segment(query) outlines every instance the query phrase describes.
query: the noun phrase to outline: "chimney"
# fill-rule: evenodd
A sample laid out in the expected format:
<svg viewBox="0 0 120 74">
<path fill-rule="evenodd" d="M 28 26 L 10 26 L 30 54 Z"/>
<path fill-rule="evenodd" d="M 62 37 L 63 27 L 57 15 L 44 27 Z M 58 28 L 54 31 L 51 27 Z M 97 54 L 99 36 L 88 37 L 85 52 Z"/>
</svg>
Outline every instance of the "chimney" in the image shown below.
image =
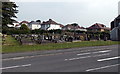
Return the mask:
<svg viewBox="0 0 120 74">
<path fill-rule="evenodd" d="M 49 21 L 52 21 L 52 19 L 49 19 Z"/>
</svg>

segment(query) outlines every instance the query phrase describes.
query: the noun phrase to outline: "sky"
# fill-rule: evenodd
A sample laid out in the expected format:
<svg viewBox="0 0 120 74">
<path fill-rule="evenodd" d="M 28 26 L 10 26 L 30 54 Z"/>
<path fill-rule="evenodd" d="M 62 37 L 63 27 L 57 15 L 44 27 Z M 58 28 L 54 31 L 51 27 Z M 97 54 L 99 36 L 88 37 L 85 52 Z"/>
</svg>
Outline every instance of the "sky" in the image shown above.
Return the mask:
<svg viewBox="0 0 120 74">
<path fill-rule="evenodd" d="M 25 20 L 30 22 L 31 21 L 41 20 L 42 21 L 46 21 L 50 19 L 52 19 L 58 23 L 60 23 L 64 25 L 75 23 L 77 23 L 81 26 L 86 27 L 88 27 L 96 23 L 99 23 L 104 24 L 108 27 L 110 27 L 110 22 L 114 20 L 114 18 L 118 16 L 118 4 L 119 0 L 12 0 L 10 1 L 15 1 L 18 6 L 19 13 L 17 15 L 17 21 L 21 21 Z"/>
</svg>

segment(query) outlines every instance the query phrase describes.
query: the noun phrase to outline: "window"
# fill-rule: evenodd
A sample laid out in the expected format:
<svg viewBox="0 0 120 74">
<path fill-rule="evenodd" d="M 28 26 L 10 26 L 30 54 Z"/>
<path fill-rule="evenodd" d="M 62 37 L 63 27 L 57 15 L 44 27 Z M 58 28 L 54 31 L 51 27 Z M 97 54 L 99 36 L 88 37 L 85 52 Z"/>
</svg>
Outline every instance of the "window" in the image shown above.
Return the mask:
<svg viewBox="0 0 120 74">
<path fill-rule="evenodd" d="M 50 27 L 50 25 L 47 25 L 47 27 Z"/>
<path fill-rule="evenodd" d="M 120 23 L 119 21 L 118 27 L 120 27 Z"/>
</svg>

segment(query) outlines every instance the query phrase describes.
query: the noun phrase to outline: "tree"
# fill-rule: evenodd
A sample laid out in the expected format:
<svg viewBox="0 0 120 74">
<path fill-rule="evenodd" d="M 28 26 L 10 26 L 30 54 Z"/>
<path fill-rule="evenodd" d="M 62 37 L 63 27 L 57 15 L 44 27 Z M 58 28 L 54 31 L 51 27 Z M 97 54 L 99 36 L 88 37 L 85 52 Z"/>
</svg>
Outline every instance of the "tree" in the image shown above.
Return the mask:
<svg viewBox="0 0 120 74">
<path fill-rule="evenodd" d="M 79 25 L 76 23 L 72 23 L 74 24 L 70 24 L 74 27 L 74 38 L 75 36 L 75 28 Z"/>
<path fill-rule="evenodd" d="M 28 26 L 24 24 L 22 24 L 20 28 L 22 30 L 29 30 Z"/>
<path fill-rule="evenodd" d="M 23 24 L 22 24 L 20 28 L 20 29 L 24 34 L 29 33 L 30 33 L 30 30 L 27 25 Z"/>
<path fill-rule="evenodd" d="M 39 20 L 37 20 L 35 21 L 41 23 L 41 21 Z"/>
<path fill-rule="evenodd" d="M 12 18 L 17 18 L 15 14 L 19 13 L 18 12 L 18 11 L 19 10 L 15 9 L 19 7 L 14 3 L 16 2 L 2 2 L 2 16 L 0 16 L 1 19 L 2 17 L 2 22 L 3 26 L 6 26 L 8 24 L 12 24 L 14 22 L 12 21 L 16 21 Z"/>
</svg>

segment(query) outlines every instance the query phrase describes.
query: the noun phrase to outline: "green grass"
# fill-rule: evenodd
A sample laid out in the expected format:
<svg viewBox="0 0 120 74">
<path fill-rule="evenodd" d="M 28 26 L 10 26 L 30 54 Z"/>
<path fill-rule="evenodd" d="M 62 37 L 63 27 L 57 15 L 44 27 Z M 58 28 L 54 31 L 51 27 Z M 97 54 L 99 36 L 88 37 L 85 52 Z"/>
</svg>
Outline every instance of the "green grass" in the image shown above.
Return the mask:
<svg viewBox="0 0 120 74">
<path fill-rule="evenodd" d="M 5 38 L 4 45 L 19 45 L 19 42 L 16 40 L 10 35 L 9 35 Z"/>
<path fill-rule="evenodd" d="M 2 53 L 6 53 L 21 52 L 33 51 L 48 50 L 55 50 L 59 49 L 72 48 L 82 47 L 95 46 L 99 46 L 110 45 L 114 45 L 120 43 L 120 42 L 112 41 L 84 41 L 80 42 L 68 43 L 55 43 L 57 44 L 53 43 L 49 44 L 35 45 L 16 45 L 18 44 L 14 45 L 3 45 L 2 49 Z"/>
</svg>

